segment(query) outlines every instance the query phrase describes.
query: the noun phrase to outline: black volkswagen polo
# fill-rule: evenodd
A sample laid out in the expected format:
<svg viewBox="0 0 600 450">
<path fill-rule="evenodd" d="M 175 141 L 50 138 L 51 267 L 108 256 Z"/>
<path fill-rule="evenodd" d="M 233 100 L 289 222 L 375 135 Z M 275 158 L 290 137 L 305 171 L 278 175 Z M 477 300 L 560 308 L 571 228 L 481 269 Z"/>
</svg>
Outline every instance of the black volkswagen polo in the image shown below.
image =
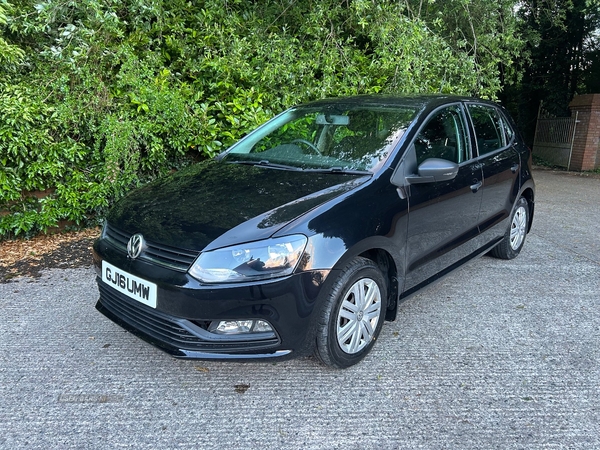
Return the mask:
<svg viewBox="0 0 600 450">
<path fill-rule="evenodd" d="M 177 357 L 208 359 L 245 359 L 282 358 L 313 353 L 326 364 L 343 368 L 359 362 L 372 348 L 385 320 L 394 320 L 400 301 L 477 256 L 487 252 L 507 260 L 519 255 L 532 222 L 534 207 L 534 184 L 531 173 L 531 155 L 506 112 L 494 103 L 468 98 L 444 96 L 396 97 L 369 96 L 317 101 L 289 109 L 253 131 L 215 159 L 196 164 L 130 193 L 112 208 L 100 238 L 93 245 L 100 292 L 97 309 L 124 328 Z"/>
</svg>

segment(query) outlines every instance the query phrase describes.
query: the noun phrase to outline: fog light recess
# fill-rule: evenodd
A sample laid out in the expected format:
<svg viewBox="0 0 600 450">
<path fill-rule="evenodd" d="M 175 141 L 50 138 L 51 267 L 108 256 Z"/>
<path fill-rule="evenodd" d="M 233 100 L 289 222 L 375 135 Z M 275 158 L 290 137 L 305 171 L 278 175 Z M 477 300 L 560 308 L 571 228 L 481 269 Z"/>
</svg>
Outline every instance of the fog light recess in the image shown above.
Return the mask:
<svg viewBox="0 0 600 450">
<path fill-rule="evenodd" d="M 242 334 L 265 333 L 273 333 L 273 329 L 269 323 L 263 320 L 257 320 L 254 319 L 250 320 L 233 320 L 213 321 L 208 328 L 209 332 L 217 334 L 229 335 Z"/>
</svg>

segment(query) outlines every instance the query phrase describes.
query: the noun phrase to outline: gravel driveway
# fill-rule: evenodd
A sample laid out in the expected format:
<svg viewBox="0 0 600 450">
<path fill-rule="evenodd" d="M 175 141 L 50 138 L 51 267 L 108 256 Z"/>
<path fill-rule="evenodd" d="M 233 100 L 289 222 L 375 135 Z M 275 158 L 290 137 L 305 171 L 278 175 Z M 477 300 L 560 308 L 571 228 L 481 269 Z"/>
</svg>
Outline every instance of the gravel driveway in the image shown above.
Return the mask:
<svg viewBox="0 0 600 450">
<path fill-rule="evenodd" d="M 519 258 L 509 262 L 482 257 L 400 306 L 397 322 L 387 323 L 376 346 L 364 362 L 345 371 L 328 370 L 311 358 L 275 363 L 229 363 L 176 360 L 127 333 L 94 310 L 97 293 L 92 269 L 49 270 L 39 279 L 21 278 L 0 287 L 0 449 L 228 448 L 284 449 L 351 449 L 426 448 L 431 449 L 600 448 L 600 178 L 536 170 L 537 197 L 534 227 Z"/>
</svg>

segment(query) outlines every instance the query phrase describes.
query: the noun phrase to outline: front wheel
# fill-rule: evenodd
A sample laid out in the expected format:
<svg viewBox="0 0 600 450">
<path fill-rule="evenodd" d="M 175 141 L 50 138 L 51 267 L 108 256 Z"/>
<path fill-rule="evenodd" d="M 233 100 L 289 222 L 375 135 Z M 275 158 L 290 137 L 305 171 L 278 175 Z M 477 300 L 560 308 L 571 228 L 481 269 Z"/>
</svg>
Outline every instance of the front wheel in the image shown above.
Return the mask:
<svg viewBox="0 0 600 450">
<path fill-rule="evenodd" d="M 328 296 L 319 320 L 319 327 L 317 337 L 316 355 L 324 364 L 339 368 L 344 368 L 356 364 L 366 356 L 374 345 L 383 325 L 387 303 L 387 292 L 385 279 L 376 264 L 369 259 L 358 257 L 349 262 L 334 283 Z"/>
<path fill-rule="evenodd" d="M 495 247 L 491 251 L 492 256 L 503 259 L 513 259 L 519 254 L 524 244 L 528 229 L 529 221 L 529 205 L 527 201 L 524 197 L 520 197 L 515 206 L 509 226 L 502 241 Z"/>
</svg>

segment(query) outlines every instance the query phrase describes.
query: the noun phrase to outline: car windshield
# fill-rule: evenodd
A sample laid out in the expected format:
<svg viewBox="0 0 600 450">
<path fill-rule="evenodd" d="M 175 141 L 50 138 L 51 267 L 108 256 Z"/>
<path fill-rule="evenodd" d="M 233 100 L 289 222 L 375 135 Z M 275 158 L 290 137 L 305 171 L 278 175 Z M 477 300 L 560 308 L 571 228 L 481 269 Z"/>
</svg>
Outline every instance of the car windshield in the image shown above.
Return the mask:
<svg viewBox="0 0 600 450">
<path fill-rule="evenodd" d="M 416 115 L 416 109 L 404 107 L 361 106 L 330 105 L 325 107 L 300 107 L 288 110 L 260 127 L 231 147 L 223 158 L 226 162 L 256 164 L 292 170 L 317 170 L 346 172 L 351 171 L 368 171 L 373 172 L 381 166 Z"/>
</svg>

